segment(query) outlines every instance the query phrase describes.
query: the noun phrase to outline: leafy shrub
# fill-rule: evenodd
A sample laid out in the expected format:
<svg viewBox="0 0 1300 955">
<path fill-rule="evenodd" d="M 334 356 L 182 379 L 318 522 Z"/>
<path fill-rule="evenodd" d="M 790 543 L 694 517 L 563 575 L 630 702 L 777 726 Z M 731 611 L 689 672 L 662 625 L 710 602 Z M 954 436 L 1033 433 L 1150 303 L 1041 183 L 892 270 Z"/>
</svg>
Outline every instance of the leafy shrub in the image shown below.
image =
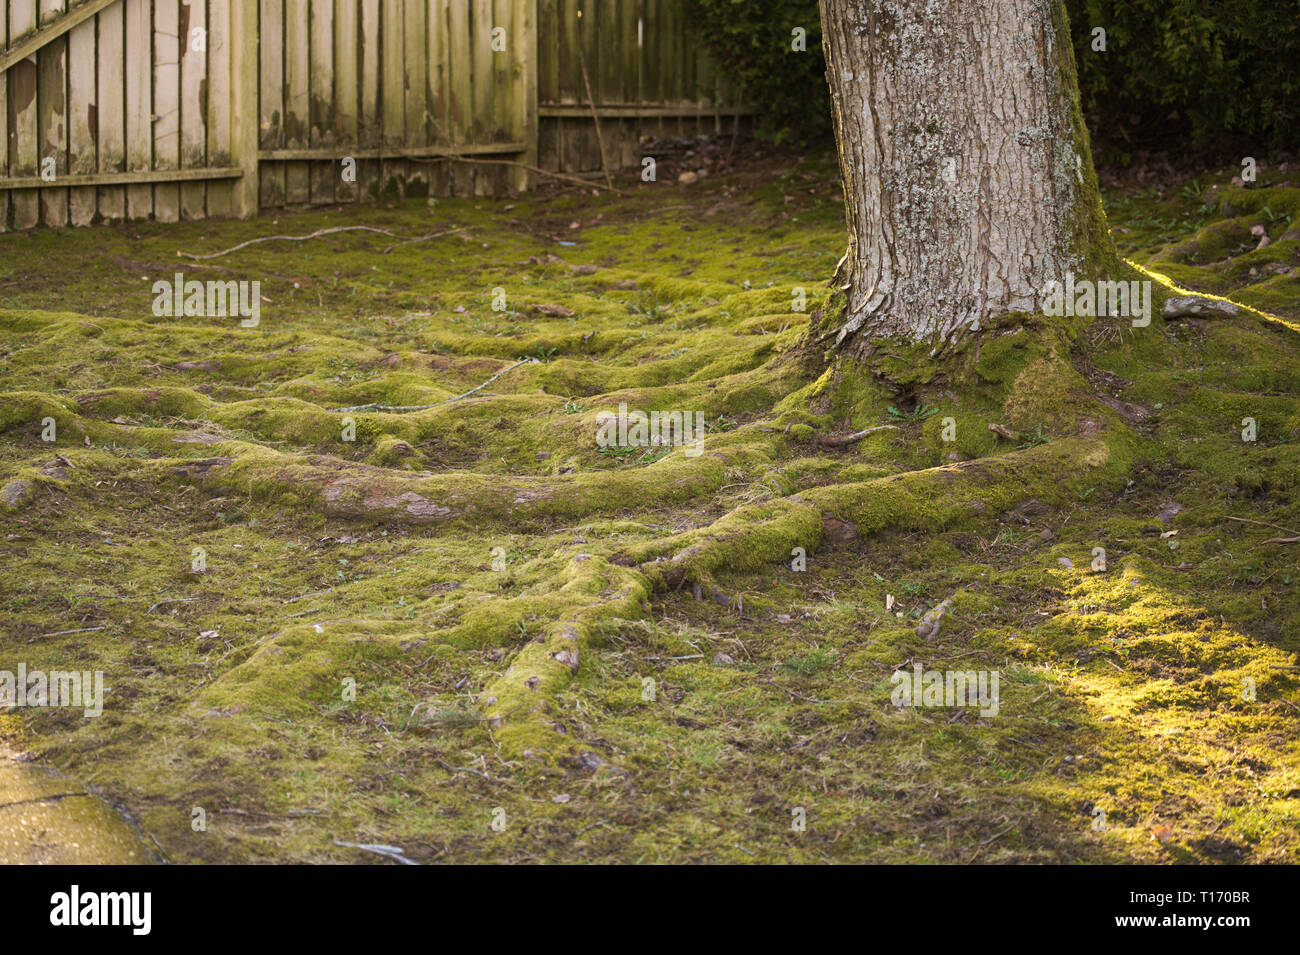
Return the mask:
<svg viewBox="0 0 1300 955">
<path fill-rule="evenodd" d="M 1227 148 L 1237 144 L 1287 150 L 1300 144 L 1300 8 L 1291 0 L 1068 0 L 1081 92 L 1094 139 L 1113 150 L 1190 145 L 1201 148 Z M 1106 30 L 1106 52 L 1092 51 L 1092 30 L 1098 26 Z"/>
<path fill-rule="evenodd" d="M 829 98 L 821 40 L 821 27 L 818 0 L 685 0 L 686 14 L 693 18 L 711 52 L 727 73 L 739 81 L 745 101 L 759 108 L 755 133 L 769 141 L 804 143 L 827 142 L 832 138 Z M 792 31 L 799 26 L 806 30 L 806 53 L 792 50 Z"/>
</svg>

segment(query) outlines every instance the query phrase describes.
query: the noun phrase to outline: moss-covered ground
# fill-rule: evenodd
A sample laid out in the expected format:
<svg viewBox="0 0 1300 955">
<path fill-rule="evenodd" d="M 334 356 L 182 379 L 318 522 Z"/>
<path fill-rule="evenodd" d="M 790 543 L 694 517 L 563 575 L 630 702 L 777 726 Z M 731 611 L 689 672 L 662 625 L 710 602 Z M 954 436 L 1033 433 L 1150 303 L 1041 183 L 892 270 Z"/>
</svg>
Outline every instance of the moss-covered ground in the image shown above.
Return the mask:
<svg viewBox="0 0 1300 955">
<path fill-rule="evenodd" d="M 802 344 L 845 240 L 833 161 L 783 161 L 684 187 L 625 182 L 628 198 L 552 189 L 518 198 L 339 208 L 244 222 L 150 223 L 0 236 L 0 668 L 103 670 L 110 690 L 101 718 L 53 707 L 0 713 L 0 735 L 128 809 L 170 862 L 384 862 L 344 843 L 397 845 L 413 861 L 1300 862 L 1300 336 L 1251 311 L 1231 320 L 1057 322 L 1011 315 L 942 367 L 908 352 L 878 355 L 877 374 L 822 362 Z M 1181 285 L 1223 295 L 1284 319 L 1300 319 L 1300 192 L 1277 173 L 1236 189 L 1227 170 L 1158 192 L 1109 191 L 1106 204 L 1121 252 Z M 1000 710 L 894 707 L 890 674 L 915 665 L 1000 673 Z M 220 316 L 156 317 L 152 284 L 179 271 L 188 279 L 261 281 L 258 327 Z M 644 411 L 701 411 L 704 447 L 598 447 L 598 416 L 623 404 Z M 381 228 L 259 244 L 198 261 L 250 239 L 356 225 Z M 917 635 L 924 614 L 950 598 L 937 636 Z M 879 425 L 893 426 L 837 447 L 822 441 Z"/>
</svg>

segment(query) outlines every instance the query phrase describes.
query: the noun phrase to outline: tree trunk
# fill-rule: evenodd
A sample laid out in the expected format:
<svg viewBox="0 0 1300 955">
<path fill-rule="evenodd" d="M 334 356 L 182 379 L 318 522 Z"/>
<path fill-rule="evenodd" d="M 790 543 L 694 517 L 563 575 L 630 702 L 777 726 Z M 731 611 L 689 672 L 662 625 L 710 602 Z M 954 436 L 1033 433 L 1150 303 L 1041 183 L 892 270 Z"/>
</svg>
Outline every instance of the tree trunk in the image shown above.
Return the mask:
<svg viewBox="0 0 1300 955">
<path fill-rule="evenodd" d="M 941 347 L 979 329 L 990 313 L 1040 310 L 1046 284 L 1073 274 L 1094 279 L 1114 262 L 1080 109 L 1072 47 L 1062 0 L 819 0 L 850 241 L 835 280 L 848 293 L 847 311 L 827 333 L 864 355 L 872 338 L 895 335 Z"/>
</svg>

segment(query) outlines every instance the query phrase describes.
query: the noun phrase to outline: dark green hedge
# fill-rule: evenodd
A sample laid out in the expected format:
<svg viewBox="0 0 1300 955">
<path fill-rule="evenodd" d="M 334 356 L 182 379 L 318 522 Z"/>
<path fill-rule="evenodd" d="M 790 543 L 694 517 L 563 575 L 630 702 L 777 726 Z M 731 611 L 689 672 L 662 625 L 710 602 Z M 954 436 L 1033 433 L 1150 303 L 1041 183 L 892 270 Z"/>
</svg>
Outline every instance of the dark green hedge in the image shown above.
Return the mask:
<svg viewBox="0 0 1300 955">
<path fill-rule="evenodd" d="M 1295 148 L 1300 142 L 1300 8 L 1298 0 L 1068 0 L 1081 92 L 1094 140 L 1113 149 L 1189 146 L 1216 149 L 1241 145 L 1266 150 Z M 1106 53 L 1092 51 L 1092 30 L 1098 26 L 1106 30 Z"/>
<path fill-rule="evenodd" d="M 692 16 L 709 47 L 728 74 L 740 82 L 748 101 L 760 107 L 756 128 L 760 137 L 777 142 L 793 141 L 800 142 L 829 141 L 832 136 L 828 90 L 825 78 L 825 62 L 821 47 L 821 29 L 818 0 L 685 0 L 688 16 Z M 805 28 L 807 52 L 794 52 L 791 47 L 793 28 Z"/>
<path fill-rule="evenodd" d="M 1067 0 L 1083 99 L 1095 142 L 1114 159 L 1137 149 L 1223 149 L 1246 146 L 1262 152 L 1300 147 L 1300 2 L 1296 0 Z M 830 139 L 830 121 L 817 0 L 685 0 L 686 7 L 717 57 L 744 84 L 749 100 L 762 108 L 757 132 L 771 141 L 815 142 Z M 807 29 L 807 53 L 791 51 L 791 30 L 798 25 Z M 1106 52 L 1092 51 L 1093 28 L 1106 29 Z"/>
</svg>

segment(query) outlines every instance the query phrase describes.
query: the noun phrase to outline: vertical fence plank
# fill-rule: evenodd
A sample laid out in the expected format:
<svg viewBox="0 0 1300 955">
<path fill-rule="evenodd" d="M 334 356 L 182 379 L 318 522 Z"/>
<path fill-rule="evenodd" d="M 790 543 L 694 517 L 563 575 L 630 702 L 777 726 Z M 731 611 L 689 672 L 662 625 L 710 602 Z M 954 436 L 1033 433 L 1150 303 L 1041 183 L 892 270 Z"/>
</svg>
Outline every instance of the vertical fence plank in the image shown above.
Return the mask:
<svg viewBox="0 0 1300 955">
<path fill-rule="evenodd" d="M 309 0 L 286 0 L 284 11 L 284 61 L 285 65 L 284 124 L 286 147 L 293 149 L 309 147 L 310 111 L 310 37 Z M 309 164 L 302 161 L 291 161 L 286 164 L 285 201 L 289 205 L 306 204 L 310 198 Z"/>
<path fill-rule="evenodd" d="M 8 101 L 8 71 L 0 71 L 0 177 L 9 177 L 9 150 L 10 128 Z M 0 191 L 0 234 L 9 230 L 9 191 Z M 8 44 L 8 3 L 0 13 L 0 48 L 7 48 Z"/>
<path fill-rule="evenodd" d="M 153 127 L 154 168 L 161 170 L 178 169 L 180 162 L 180 87 L 179 0 L 155 0 L 153 33 L 154 59 L 153 79 L 155 120 Z M 157 221 L 174 222 L 179 220 L 180 192 L 178 183 L 155 183 L 154 188 L 154 216 Z"/>
<path fill-rule="evenodd" d="M 492 0 L 470 0 L 470 31 L 467 44 L 471 52 L 472 104 L 469 125 L 471 143 L 481 143 L 490 140 L 492 135 L 492 107 L 493 89 L 492 74 L 494 53 L 491 48 Z M 477 196 L 491 195 L 495 170 L 487 166 L 475 166 L 473 170 L 473 194 Z"/>
<path fill-rule="evenodd" d="M 427 67 L 426 97 L 429 113 L 429 143 L 435 145 L 446 145 L 449 141 L 447 110 L 447 19 L 446 0 L 427 0 Z M 449 191 L 450 174 L 448 161 L 437 161 L 427 165 L 431 195 L 447 195 Z"/>
<path fill-rule="evenodd" d="M 361 32 L 362 42 L 359 123 L 360 142 L 370 148 L 381 145 L 383 133 L 380 109 L 380 68 L 381 48 L 380 33 L 381 17 L 380 0 L 361 0 Z M 380 162 L 368 160 L 358 163 L 358 188 L 362 201 L 373 200 L 378 195 Z"/>
<path fill-rule="evenodd" d="M 405 138 L 405 102 L 404 87 L 403 0 L 383 0 L 381 15 L 381 58 L 380 109 L 383 125 L 383 146 L 385 150 L 400 150 Z M 395 198 L 401 194 L 406 165 L 400 160 L 383 160 L 380 165 L 380 196 Z"/>
<path fill-rule="evenodd" d="M 639 102 L 645 105 L 661 103 L 660 42 L 661 33 L 660 6 L 661 0 L 643 0 L 644 18 L 642 30 L 642 45 L 639 52 L 640 91 Z M 662 118 L 642 120 L 641 131 L 658 137 L 663 135 Z"/>
<path fill-rule="evenodd" d="M 522 13 L 516 26 L 516 35 L 520 50 L 521 87 L 516 94 L 516 114 L 514 122 L 517 138 L 522 138 L 526 143 L 523 162 L 536 168 L 539 163 L 539 151 L 540 147 L 538 105 L 538 87 L 539 81 L 537 0 L 522 0 Z M 512 188 L 519 189 L 531 188 L 535 183 L 535 174 L 522 170 L 515 170 L 511 182 Z"/>
<path fill-rule="evenodd" d="M 259 7 L 250 0 L 238 0 L 230 7 L 230 69 L 231 73 L 230 130 L 231 162 L 242 169 L 242 176 L 235 185 L 233 192 L 234 212 L 243 219 L 257 214 L 259 207 L 261 169 L 258 156 L 259 140 L 258 84 L 260 72 L 259 49 Z"/>
<path fill-rule="evenodd" d="M 181 0 L 178 36 L 180 58 L 180 164 L 182 168 L 202 167 L 207 164 L 207 105 L 205 101 L 209 91 L 209 84 L 206 49 L 209 41 L 206 0 Z M 183 183 L 180 187 L 180 214 L 185 220 L 200 219 L 206 216 L 207 184 L 199 181 Z"/>
<path fill-rule="evenodd" d="M 125 171 L 125 112 L 124 108 L 125 86 L 124 3 L 112 5 L 97 15 L 97 128 L 95 132 L 98 152 L 97 170 L 103 174 Z M 102 186 L 97 188 L 97 212 L 104 221 L 116 221 L 124 217 L 126 211 L 125 186 Z"/>
<path fill-rule="evenodd" d="M 232 99 L 231 48 L 232 44 L 230 0 L 208 0 L 208 34 L 206 104 L 207 161 L 212 166 L 227 166 L 233 164 L 231 143 Z M 207 213 L 211 216 L 230 216 L 234 211 L 235 192 L 239 183 L 215 181 L 207 185 Z M 240 5 L 248 0 L 234 0 Z"/>
<path fill-rule="evenodd" d="M 67 83 L 67 34 L 51 41 L 37 52 L 37 85 L 39 149 L 41 162 L 53 157 L 57 177 L 61 179 L 68 174 Z M 66 226 L 68 211 L 68 188 L 45 188 L 40 190 L 40 211 L 42 224 L 51 227 Z M 40 0 L 39 24 L 43 25 L 59 17 L 65 9 L 65 0 Z"/>
<path fill-rule="evenodd" d="M 536 28 L 532 31 L 536 82 L 536 93 L 534 104 L 555 104 L 559 98 L 559 47 L 561 34 L 560 21 L 561 13 L 558 0 L 537 0 L 534 20 Z M 557 133 L 560 120 L 534 122 L 533 131 L 536 137 L 537 164 L 540 168 L 561 169 Z"/>
<path fill-rule="evenodd" d="M 97 154 L 95 138 L 97 132 L 96 55 L 96 31 L 94 17 L 75 26 L 68 34 L 68 77 L 69 175 L 94 173 L 97 168 Z M 81 226 L 90 224 L 96 213 L 96 188 L 83 186 L 69 189 L 68 212 L 70 225 Z"/>
<path fill-rule="evenodd" d="M 334 44 L 333 127 L 332 131 L 333 141 L 339 144 L 355 145 L 358 137 L 358 25 L 359 9 L 357 0 L 335 0 L 334 15 Z M 340 162 L 330 163 L 330 172 L 335 182 L 335 200 L 343 202 L 354 202 L 358 196 L 357 182 L 344 182 L 341 175 L 342 167 Z"/>
<path fill-rule="evenodd" d="M 677 28 L 677 0 L 664 0 L 659 6 L 660 22 L 659 29 L 664 41 L 659 48 L 659 72 L 663 79 L 663 102 L 668 107 L 681 107 L 681 66 L 680 57 L 681 37 Z M 681 120 L 667 120 L 665 134 L 671 136 L 681 136 Z"/>
<path fill-rule="evenodd" d="M 639 104 L 640 62 L 638 39 L 638 2 L 620 3 L 622 16 L 619 34 L 622 46 L 619 52 L 618 69 L 620 76 L 620 102 L 626 104 Z M 624 168 L 633 164 L 638 154 L 639 134 L 639 119 L 623 119 L 619 124 L 617 145 L 611 151 L 611 161 L 616 168 Z"/>
<path fill-rule="evenodd" d="M 403 85 L 401 93 L 404 99 L 404 129 L 403 144 L 409 148 L 428 145 L 427 60 L 427 0 L 408 0 L 404 5 L 403 30 Z M 406 177 L 403 191 L 405 195 L 419 195 L 428 193 L 427 162 L 407 162 Z"/>
<path fill-rule="evenodd" d="M 40 147 L 38 136 L 37 63 L 35 54 L 12 66 L 8 72 L 9 82 L 8 125 L 12 139 L 11 168 L 14 176 L 27 177 L 38 175 Z M 15 229 L 28 229 L 38 224 L 41 215 L 38 190 L 18 190 L 11 195 L 12 222 Z M 11 43 L 37 28 L 37 0 L 10 0 L 9 12 L 10 20 L 9 32 Z"/>
<path fill-rule="evenodd" d="M 125 0 L 125 123 L 126 169 L 130 171 L 144 171 L 152 168 L 153 147 L 152 114 L 152 12 L 150 0 Z M 153 188 L 146 183 L 126 186 L 126 215 L 133 219 L 149 218 L 153 213 Z"/>
<path fill-rule="evenodd" d="M 447 41 L 449 72 L 449 112 L 451 141 L 455 146 L 473 142 L 472 119 L 473 110 L 472 55 L 470 47 L 470 0 L 449 0 Z M 458 196 L 472 196 L 476 172 L 475 167 L 462 163 L 448 163 L 452 192 Z"/>
<path fill-rule="evenodd" d="M 593 98 L 598 105 L 601 95 L 601 66 L 600 6 L 599 0 L 582 0 L 579 40 L 584 57 L 591 89 L 590 96 L 581 75 L 581 61 L 575 66 L 579 71 L 580 102 L 586 106 Z M 600 169 L 602 164 L 600 142 L 593 121 L 585 117 L 575 125 L 579 126 L 579 171 L 588 172 Z"/>
<path fill-rule="evenodd" d="M 559 101 L 564 104 L 575 104 L 583 101 L 582 85 L 577 52 L 580 39 L 580 21 L 577 14 L 583 0 L 560 0 L 560 21 L 561 41 L 559 45 Z M 580 131 L 584 124 L 580 121 L 562 120 L 556 133 L 557 151 L 559 158 L 558 171 L 574 171 L 580 168 Z"/>
<path fill-rule="evenodd" d="M 504 50 L 493 49 L 491 62 L 492 110 L 490 139 L 499 142 L 523 137 L 515 122 L 515 95 L 517 83 L 513 78 L 516 67 L 522 67 L 523 48 L 515 34 L 514 19 L 522 19 L 522 0 L 494 0 L 489 29 L 490 38 L 500 30 L 489 46 L 504 46 Z M 508 167 L 486 166 L 493 174 L 493 194 L 499 194 L 512 186 L 513 170 Z M 519 80 L 524 79 L 520 68 Z"/>
<path fill-rule="evenodd" d="M 259 140 L 261 150 L 272 150 L 285 147 L 285 105 L 284 100 L 285 80 L 283 64 L 284 50 L 284 0 L 260 0 L 258 31 L 259 61 L 259 89 L 260 115 Z M 285 162 L 274 161 L 261 164 L 259 179 L 260 205 L 265 208 L 276 208 L 285 203 Z"/>
<path fill-rule="evenodd" d="M 335 144 L 337 139 L 334 129 L 335 102 L 334 97 L 334 32 L 336 28 L 333 0 L 312 0 L 310 7 L 310 69 L 309 142 L 312 147 L 323 147 Z M 309 174 L 310 201 L 314 204 L 326 204 L 335 200 L 335 184 L 338 179 L 336 161 L 314 161 L 308 164 Z"/>
</svg>

